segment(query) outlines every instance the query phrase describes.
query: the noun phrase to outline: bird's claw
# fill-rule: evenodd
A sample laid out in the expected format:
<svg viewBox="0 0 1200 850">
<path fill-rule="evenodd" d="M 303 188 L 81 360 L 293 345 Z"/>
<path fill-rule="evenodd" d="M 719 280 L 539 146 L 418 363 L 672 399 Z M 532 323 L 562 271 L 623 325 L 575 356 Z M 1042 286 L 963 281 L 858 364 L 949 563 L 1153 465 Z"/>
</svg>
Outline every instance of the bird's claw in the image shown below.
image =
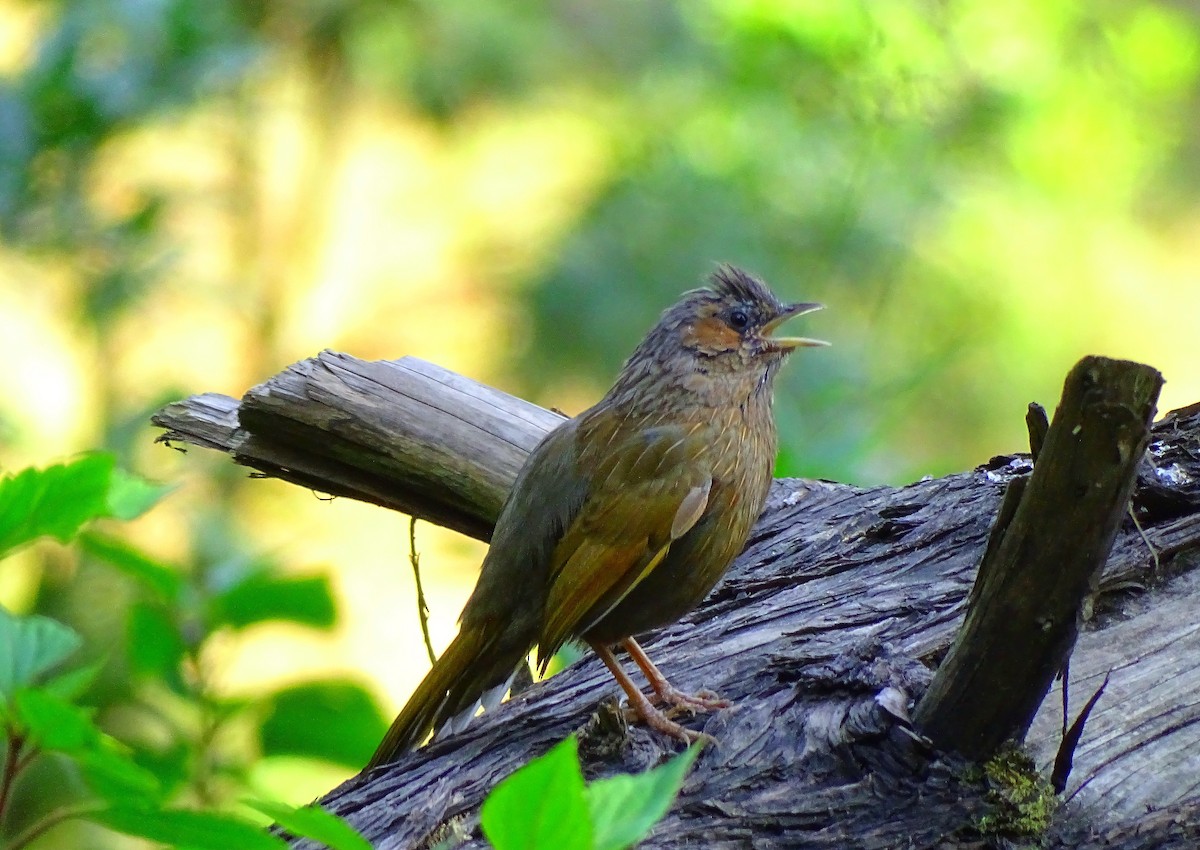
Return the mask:
<svg viewBox="0 0 1200 850">
<path fill-rule="evenodd" d="M 693 715 L 699 712 L 712 712 L 731 707 L 733 704 L 730 700 L 722 698 L 710 690 L 703 689 L 691 695 L 668 685 L 655 690 L 656 702 L 668 706 L 667 715 L 674 716 L 681 712 L 687 712 Z"/>
<path fill-rule="evenodd" d="M 640 711 L 637 706 L 626 704 L 622 710 L 627 723 L 644 725 L 667 736 L 681 741 L 688 745 L 698 742 L 702 742 L 707 745 L 717 746 L 718 742 L 716 738 L 704 732 L 688 729 L 671 719 L 673 714 L 684 709 L 676 707 L 671 712 L 665 713 L 652 708 L 647 712 Z"/>
</svg>

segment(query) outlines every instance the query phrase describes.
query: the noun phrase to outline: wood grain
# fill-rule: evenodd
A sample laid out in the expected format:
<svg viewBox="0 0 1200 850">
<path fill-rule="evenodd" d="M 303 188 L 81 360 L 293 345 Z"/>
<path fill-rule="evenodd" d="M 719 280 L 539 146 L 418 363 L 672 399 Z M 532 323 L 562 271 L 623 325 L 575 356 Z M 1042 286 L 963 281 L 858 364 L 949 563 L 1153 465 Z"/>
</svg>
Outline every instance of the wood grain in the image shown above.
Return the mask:
<svg viewBox="0 0 1200 850">
<path fill-rule="evenodd" d="M 207 393 L 164 407 L 151 420 L 167 431 L 161 439 L 229 451 L 238 463 L 305 487 L 398 510 L 481 539 L 489 540 L 494 520 L 521 463 L 545 433 L 563 420 L 562 416 L 417 358 L 370 362 L 328 351 L 295 365 L 247 392 L 240 404 L 226 397 Z"/>
</svg>

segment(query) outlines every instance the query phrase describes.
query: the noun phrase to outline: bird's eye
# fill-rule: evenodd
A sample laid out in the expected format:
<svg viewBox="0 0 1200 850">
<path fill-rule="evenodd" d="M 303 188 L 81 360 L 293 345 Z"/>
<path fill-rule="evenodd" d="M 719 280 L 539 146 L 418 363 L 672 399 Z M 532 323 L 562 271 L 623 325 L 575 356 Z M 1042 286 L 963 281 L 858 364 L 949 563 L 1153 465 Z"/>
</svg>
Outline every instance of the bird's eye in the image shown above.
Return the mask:
<svg viewBox="0 0 1200 850">
<path fill-rule="evenodd" d="M 738 330 L 746 328 L 749 323 L 749 318 L 747 313 L 741 309 L 735 309 L 729 315 L 728 322 L 731 327 Z"/>
</svg>

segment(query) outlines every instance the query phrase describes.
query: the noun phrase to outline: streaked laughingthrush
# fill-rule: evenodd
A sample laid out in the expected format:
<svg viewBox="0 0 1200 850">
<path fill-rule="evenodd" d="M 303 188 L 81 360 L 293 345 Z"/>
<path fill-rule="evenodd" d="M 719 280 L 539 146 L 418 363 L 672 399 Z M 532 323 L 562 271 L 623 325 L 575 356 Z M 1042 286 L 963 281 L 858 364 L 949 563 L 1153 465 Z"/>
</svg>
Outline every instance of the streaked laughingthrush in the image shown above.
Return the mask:
<svg viewBox="0 0 1200 850">
<path fill-rule="evenodd" d="M 586 640 L 619 682 L 634 713 L 653 729 L 688 741 L 698 736 L 661 712 L 624 672 L 612 650 L 622 645 L 646 677 L 660 705 L 709 711 L 728 704 L 710 694 L 690 695 L 672 688 L 633 637 L 675 621 L 696 606 L 714 586 L 743 547 L 765 501 L 777 452 L 777 433 L 772 413 L 773 383 L 780 366 L 794 348 L 825 344 L 805 338 L 773 336 L 783 321 L 821 308 L 813 303 L 782 304 L 761 281 L 739 269 L 723 265 L 713 275 L 707 288 L 689 292 L 666 311 L 629 358 L 612 388 L 599 403 L 550 432 L 527 458 L 501 511 L 478 583 L 461 614 L 460 630 L 393 723 L 368 767 L 384 764 L 420 744 L 432 732 L 459 731 L 480 706 L 494 707 L 535 643 L 541 671 L 565 640 Z"/>
</svg>

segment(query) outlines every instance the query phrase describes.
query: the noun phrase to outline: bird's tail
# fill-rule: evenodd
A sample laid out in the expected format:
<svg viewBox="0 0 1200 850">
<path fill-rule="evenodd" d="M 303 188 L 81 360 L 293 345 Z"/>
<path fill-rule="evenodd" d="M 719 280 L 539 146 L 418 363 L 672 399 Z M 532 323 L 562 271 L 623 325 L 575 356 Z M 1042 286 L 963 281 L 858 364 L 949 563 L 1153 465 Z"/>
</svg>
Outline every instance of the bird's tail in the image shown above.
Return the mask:
<svg viewBox="0 0 1200 850">
<path fill-rule="evenodd" d="M 524 661 L 530 647 L 500 647 L 496 634 L 488 635 L 485 630 L 463 628 L 439 658 L 395 719 L 365 769 L 370 769 L 390 762 L 421 744 L 430 733 L 437 732 L 449 721 L 455 731 L 459 731 L 473 715 L 482 698 L 485 708 L 492 708 L 507 690 L 516 666 Z"/>
</svg>

